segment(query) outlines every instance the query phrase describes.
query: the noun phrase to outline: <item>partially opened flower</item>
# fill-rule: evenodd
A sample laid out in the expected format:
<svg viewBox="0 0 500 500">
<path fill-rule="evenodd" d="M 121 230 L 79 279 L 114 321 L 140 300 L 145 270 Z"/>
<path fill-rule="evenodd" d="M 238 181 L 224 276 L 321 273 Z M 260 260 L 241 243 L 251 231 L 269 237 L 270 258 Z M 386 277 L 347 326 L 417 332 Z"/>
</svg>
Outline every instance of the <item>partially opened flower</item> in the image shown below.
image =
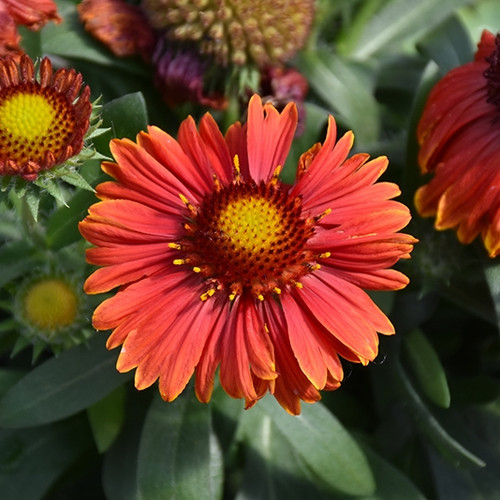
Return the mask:
<svg viewBox="0 0 500 500">
<path fill-rule="evenodd" d="M 0 56 L 9 56 L 19 59 L 24 52 L 20 45 L 21 38 L 17 30 L 17 26 L 22 25 L 27 27 L 32 30 L 37 30 L 44 26 L 48 21 L 60 22 L 61 19 L 57 11 L 57 7 L 52 0 L 0 0 Z"/>
<path fill-rule="evenodd" d="M 40 188 L 64 203 L 64 196 L 58 181 L 62 179 L 68 183 L 86 189 L 93 190 L 77 170 L 82 162 L 93 157 L 99 157 L 90 140 L 104 130 L 99 128 L 98 106 L 93 107 L 90 101 L 90 90 L 88 86 L 83 86 L 82 75 L 73 69 L 62 68 L 54 71 L 50 60 L 46 57 L 36 66 L 27 55 L 23 55 L 19 64 L 12 58 L 0 58 L 0 190 L 11 190 L 21 197 L 26 196 L 31 199 L 30 208 L 36 219 Z"/>
<path fill-rule="evenodd" d="M 81 291 L 81 276 L 71 276 L 59 272 L 43 271 L 26 278 L 17 291 L 13 307 L 15 331 L 21 333 L 14 348 L 14 354 L 28 345 L 33 345 L 35 358 L 44 348 L 49 347 L 56 353 L 85 341 L 93 333 L 87 326 L 88 302 L 87 298 Z"/>
<path fill-rule="evenodd" d="M 440 230 L 456 229 L 459 240 L 466 244 L 471 242 L 480 234 L 490 257 L 498 256 L 500 249 L 500 36 L 484 30 L 474 61 L 451 70 L 431 91 L 418 126 L 418 140 L 420 144 L 419 161 L 422 173 L 434 174 L 429 183 L 417 190 L 415 198 L 416 207 L 422 216 L 436 216 L 435 227 Z"/>
<path fill-rule="evenodd" d="M 25 54 L 19 64 L 9 58 L 0 61 L 0 176 L 18 176 L 28 181 L 33 181 L 43 172 L 54 168 L 80 152 L 84 144 L 84 137 L 89 127 L 92 107 L 89 100 L 90 90 L 88 86 L 82 87 L 82 75 L 71 69 L 62 68 L 54 72 L 50 61 L 47 57 L 41 61 L 39 78 L 37 77 L 33 61 Z"/>
<path fill-rule="evenodd" d="M 117 163 L 103 162 L 103 170 L 115 178 L 96 187 L 101 201 L 90 207 L 88 216 L 79 224 L 82 235 L 95 246 L 87 251 L 88 262 L 100 266 L 85 282 L 86 293 L 103 293 L 118 287 L 117 293 L 103 302 L 94 312 L 93 323 L 97 330 L 113 329 L 107 345 L 110 349 L 122 345 L 116 368 L 123 373 L 136 367 L 135 382 L 137 389 L 148 388 L 159 378 L 159 390 L 165 401 L 175 400 L 196 371 L 195 393 L 202 403 L 210 399 L 217 367 L 222 388 L 233 398 L 244 398 L 249 408 L 269 390 L 289 413 L 300 413 L 300 401 L 314 402 L 320 399 L 320 391 L 337 389 L 344 375 L 340 358 L 365 364 L 377 357 L 378 335 L 395 333 L 392 324 L 362 289 L 394 290 L 403 288 L 409 280 L 391 267 L 400 259 L 409 257 L 415 238 L 398 232 L 410 221 L 409 210 L 392 199 L 400 193 L 395 183 L 375 183 L 388 165 L 385 156 L 370 161 L 365 153 L 347 158 L 354 139 L 350 131 L 337 142 L 335 120 L 330 116 L 326 140 L 302 155 L 294 185 L 285 185 L 278 176 L 287 156 L 297 124 L 296 105 L 288 104 L 281 113 L 255 95 L 250 99 L 247 124 L 234 123 L 223 137 L 210 113 L 203 116 L 198 129 L 191 116 L 181 124 L 177 140 L 154 126 L 138 135 L 137 143 L 127 139 L 111 141 L 111 150 Z"/>
</svg>

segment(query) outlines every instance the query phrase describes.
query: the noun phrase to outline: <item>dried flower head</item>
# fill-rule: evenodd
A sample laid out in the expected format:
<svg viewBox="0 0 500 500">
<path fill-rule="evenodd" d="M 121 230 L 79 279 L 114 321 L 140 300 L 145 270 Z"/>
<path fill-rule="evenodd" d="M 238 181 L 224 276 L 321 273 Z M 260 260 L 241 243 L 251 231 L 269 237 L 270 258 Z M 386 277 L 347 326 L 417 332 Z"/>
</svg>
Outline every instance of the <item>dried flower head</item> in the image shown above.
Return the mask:
<svg viewBox="0 0 500 500">
<path fill-rule="evenodd" d="M 218 64 L 227 65 L 231 63 L 240 66 L 249 63 L 253 63 L 260 67 L 277 64 L 289 59 L 303 46 L 309 33 L 314 13 L 314 0 L 277 0 L 272 2 L 260 0 L 143 0 L 142 5 L 154 28 L 165 31 L 167 37 L 172 40 L 196 43 L 200 48 L 201 53 L 213 56 Z"/>
</svg>

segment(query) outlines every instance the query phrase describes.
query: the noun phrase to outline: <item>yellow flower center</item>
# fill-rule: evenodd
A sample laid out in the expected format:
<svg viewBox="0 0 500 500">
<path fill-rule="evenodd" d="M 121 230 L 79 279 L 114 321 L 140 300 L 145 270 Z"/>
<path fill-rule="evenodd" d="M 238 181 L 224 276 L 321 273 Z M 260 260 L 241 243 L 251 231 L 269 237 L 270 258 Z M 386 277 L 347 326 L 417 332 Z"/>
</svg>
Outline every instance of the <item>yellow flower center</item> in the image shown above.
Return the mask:
<svg viewBox="0 0 500 500">
<path fill-rule="evenodd" d="M 75 128 L 75 119 L 72 104 L 68 102 L 66 98 L 51 88 L 43 88 L 35 83 L 20 86 L 3 88 L 0 92 L 0 159 L 6 159 L 17 162 L 42 162 L 48 154 L 56 158 L 63 152 L 71 137 Z"/>
<path fill-rule="evenodd" d="M 0 107 L 0 127 L 11 132 L 13 138 L 20 140 L 32 140 L 47 133 L 51 126 L 55 117 L 55 110 L 43 96 L 34 94 L 28 95 L 22 93 L 13 96 Z"/>
<path fill-rule="evenodd" d="M 281 232 L 281 215 L 275 206 L 270 205 L 266 199 L 258 196 L 249 196 L 251 197 L 238 199 L 231 202 L 224 208 L 220 212 L 217 222 L 220 234 L 224 234 L 230 243 L 239 251 L 246 251 L 252 254 L 259 254 L 264 251 L 269 251 L 272 247 L 278 243 Z"/>
<path fill-rule="evenodd" d="M 23 303 L 26 320 L 33 326 L 47 332 L 52 332 L 56 330 L 70 325 L 75 321 L 78 311 L 78 299 L 74 291 L 67 283 L 60 279 L 54 278 L 39 281 L 32 285 L 26 292 Z"/>
<path fill-rule="evenodd" d="M 174 243 L 170 246 L 181 251 L 183 258 L 174 260 L 175 264 L 189 264 L 193 270 L 203 276 L 207 284 L 207 292 L 201 296 L 203 300 L 214 294 L 216 290 L 225 290 L 231 300 L 237 295 L 248 292 L 261 301 L 270 293 L 279 294 L 282 288 L 290 283 L 297 285 L 300 277 L 317 267 L 311 263 L 316 258 L 306 247 L 306 243 L 313 233 L 314 219 L 303 218 L 300 198 L 290 198 L 286 187 L 274 178 L 268 184 L 245 183 L 236 181 L 230 185 L 216 190 L 205 198 L 199 208 L 190 207 L 195 217 L 185 224 L 186 236 L 178 243 Z"/>
</svg>

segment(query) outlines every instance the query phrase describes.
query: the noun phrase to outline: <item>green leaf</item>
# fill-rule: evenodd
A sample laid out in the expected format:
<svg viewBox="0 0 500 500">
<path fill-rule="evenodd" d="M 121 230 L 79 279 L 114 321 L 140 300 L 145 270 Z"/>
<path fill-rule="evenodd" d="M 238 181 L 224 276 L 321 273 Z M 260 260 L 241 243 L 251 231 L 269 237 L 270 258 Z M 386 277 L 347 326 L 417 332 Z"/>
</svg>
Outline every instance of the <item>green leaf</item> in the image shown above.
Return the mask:
<svg viewBox="0 0 500 500">
<path fill-rule="evenodd" d="M 115 99 L 105 104 L 102 109 L 102 114 L 103 126 L 110 127 L 114 137 L 123 138 L 125 137 L 134 140 L 138 132 L 147 129 L 149 119 L 144 97 L 141 92 L 135 92 Z"/>
<path fill-rule="evenodd" d="M 13 370 L 4 368 L 0 368 L 0 397 L 4 395 L 9 389 L 23 377 L 26 373 L 25 371 L 17 370 Z M 0 325 L 1 328 L 1 322 Z"/>
<path fill-rule="evenodd" d="M 418 329 L 414 329 L 404 337 L 406 352 L 410 365 L 420 387 L 426 396 L 435 404 L 443 408 L 448 408 L 450 404 L 450 392 L 446 376 L 442 365 L 438 356 L 433 347 L 422 332 Z"/>
<path fill-rule="evenodd" d="M 237 434 L 244 445 L 243 449 L 245 465 L 243 480 L 241 487 L 236 496 L 236 500 L 247 500 L 261 498 L 300 500 L 307 498 L 321 499 L 325 498 L 322 491 L 318 488 L 317 481 L 304 461 L 291 444 L 288 438 L 269 415 L 259 410 L 258 406 L 243 414 Z"/>
<path fill-rule="evenodd" d="M 365 0 L 358 5 L 354 12 L 354 17 L 345 23 L 341 27 L 336 40 L 339 53 L 347 55 L 352 52 L 358 42 L 358 40 L 366 25 L 370 21 L 380 8 L 384 1 L 385 0 Z"/>
<path fill-rule="evenodd" d="M 85 191 L 78 191 L 72 198 L 68 206 L 62 206 L 51 214 L 47 222 L 46 241 L 49 248 L 56 250 L 82 239 L 78 229 L 78 222 L 82 220 L 87 214 L 88 207 L 98 200 L 93 192 Z"/>
<path fill-rule="evenodd" d="M 500 264 L 496 258 L 495 260 L 489 259 L 483 259 L 484 271 L 487 283 L 494 306 L 496 314 L 497 323 L 500 330 Z"/>
<path fill-rule="evenodd" d="M 29 271 L 32 270 L 38 260 L 36 254 L 36 249 L 26 244 L 26 241 L 14 241 L 5 244 L 0 247 L 0 261 L 1 265 L 0 282 L 1 287 L 10 281 L 23 275 Z"/>
<path fill-rule="evenodd" d="M 105 453 L 103 458 L 102 481 L 106 500 L 138 500 L 139 496 L 137 485 L 137 462 L 139 447 L 144 420 L 151 403 L 151 397 L 154 391 L 138 391 L 134 388 L 129 386 L 127 392 L 124 425 L 120 434 L 109 450 Z"/>
<path fill-rule="evenodd" d="M 157 396 L 151 406 L 144 424 L 138 459 L 138 476 L 139 498 L 146 500 L 173 498 L 180 499 L 214 500 L 222 497 L 222 482 L 223 466 L 220 448 L 212 428 L 210 406 L 199 403 L 190 393 L 180 397 L 172 403 L 166 403 Z"/>
<path fill-rule="evenodd" d="M 497 499 L 500 488 L 500 477 L 498 473 L 500 469 L 500 444 L 498 439 L 500 424 L 500 399 L 494 403 L 478 407 L 466 409 L 454 413 L 446 412 L 446 426 L 456 435 L 460 435 L 465 444 L 484 459 L 488 466 L 481 468 L 471 468 L 457 467 L 445 461 L 438 454 L 430 454 L 432 468 L 437 491 L 439 498 L 462 499 L 466 500 L 474 498 L 481 499 Z"/>
<path fill-rule="evenodd" d="M 139 92 L 135 92 L 121 96 L 108 102 L 103 106 L 101 115 L 103 122 L 103 126 L 107 127 L 109 130 L 94 139 L 94 144 L 98 151 L 110 157 L 112 156 L 109 149 L 109 143 L 112 138 L 128 138 L 134 141 L 139 131 L 146 130 L 149 122 L 149 118 L 145 100 L 143 94 Z"/>
<path fill-rule="evenodd" d="M 416 190 L 419 186 L 423 184 L 423 177 L 420 172 L 417 159 L 418 157 L 419 145 L 417 139 L 417 127 L 427 100 L 428 95 L 439 76 L 439 69 L 433 61 L 427 64 L 423 73 L 415 96 L 410 114 L 410 120 L 407 131 L 406 167 L 403 173 L 401 201 L 409 206 L 413 206 L 413 197 Z"/>
<path fill-rule="evenodd" d="M 101 334 L 97 334 L 89 341 L 88 346 L 79 346 L 64 352 L 58 357 L 50 359 L 35 368 L 15 385 L 0 401 L 0 426 L 13 428 L 34 426 L 62 419 L 86 408 L 100 400 L 128 379 L 130 375 L 119 374 L 115 369 L 116 353 L 107 351 L 105 347 L 105 337 Z"/>
<path fill-rule="evenodd" d="M 447 22 L 440 26 L 417 44 L 418 51 L 427 58 L 434 61 L 439 67 L 443 74 L 455 67 L 464 64 L 473 60 L 474 51 L 469 34 L 456 16 L 452 16 Z"/>
<path fill-rule="evenodd" d="M 6 429 L 0 429 L 0 488 L 2 500 L 35 500 L 44 498 L 49 489 L 57 479 L 85 453 L 91 448 L 92 440 L 84 420 L 78 419 L 74 419 L 37 428 L 16 430 Z"/>
<path fill-rule="evenodd" d="M 428 33 L 454 13 L 460 7 L 472 3 L 471 0 L 442 0 L 438 2 L 434 0 L 389 0 L 383 7 L 367 24 L 350 55 L 356 58 L 366 60 L 382 50 L 393 51 L 404 43 L 411 43 Z"/>
<path fill-rule="evenodd" d="M 362 498 L 366 500 L 425 500 L 424 496 L 405 474 L 369 447 L 361 442 L 360 443 L 365 453 L 375 477 L 377 488 L 375 494 Z M 336 500 L 347 500 L 353 497 L 336 497 Z"/>
<path fill-rule="evenodd" d="M 401 396 L 409 406 L 411 416 L 420 430 L 429 440 L 440 453 L 443 457 L 456 466 L 463 465 L 471 467 L 483 467 L 486 465 L 484 461 L 465 448 L 448 433 L 425 405 L 413 387 L 405 372 L 399 362 L 395 362 L 396 369 L 394 373 L 395 380 L 398 384 L 401 392 Z"/>
<path fill-rule="evenodd" d="M 487 29 L 493 33 L 497 32 L 500 25 L 500 10 L 498 7 L 498 0 L 483 0 L 471 3 L 468 7 L 461 9 L 457 12 L 460 17 L 464 22 L 474 41 L 478 43 L 483 29 Z"/>
<path fill-rule="evenodd" d="M 121 430 L 124 418 L 125 389 L 122 385 L 100 401 L 90 407 L 87 411 L 97 448 L 100 453 L 105 452 L 111 445 Z"/>
<path fill-rule="evenodd" d="M 82 189 L 90 191 L 94 191 L 93 187 L 77 172 L 68 172 L 61 176 L 60 178 L 69 184 Z"/>
<path fill-rule="evenodd" d="M 356 136 L 356 147 L 365 148 L 377 141 L 379 137 L 380 120 L 378 104 L 373 94 L 373 81 L 370 82 L 371 76 L 367 76 L 366 69 L 342 58 L 330 51 L 319 49 L 315 51 L 303 52 L 298 59 L 298 65 L 302 73 L 308 75 L 308 80 L 311 87 L 329 108 L 339 123 L 345 127 L 353 130 Z"/>
<path fill-rule="evenodd" d="M 334 491 L 352 495 L 371 495 L 375 490 L 375 484 L 373 475 L 364 453 L 356 442 L 335 417 L 320 402 L 313 405 L 303 405 L 301 416 L 292 416 L 286 413 L 270 396 L 262 399 L 252 411 L 261 411 L 270 417 L 276 426 L 287 440 L 295 454 L 308 466 L 312 473 L 325 487 Z"/>
</svg>

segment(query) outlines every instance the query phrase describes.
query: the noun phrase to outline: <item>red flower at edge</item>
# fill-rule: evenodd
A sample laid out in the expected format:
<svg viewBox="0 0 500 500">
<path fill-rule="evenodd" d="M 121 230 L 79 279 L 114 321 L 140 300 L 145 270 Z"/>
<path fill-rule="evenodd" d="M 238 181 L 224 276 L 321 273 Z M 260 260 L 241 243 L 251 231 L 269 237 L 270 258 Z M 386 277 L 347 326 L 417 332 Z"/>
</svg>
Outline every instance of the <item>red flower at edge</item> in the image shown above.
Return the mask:
<svg viewBox="0 0 500 500">
<path fill-rule="evenodd" d="M 0 0 L 0 56 L 10 56 L 14 58 L 18 61 L 20 57 L 24 52 L 19 44 L 20 37 L 17 31 L 17 25 L 23 25 L 32 30 L 38 30 L 49 21 L 61 22 L 61 19 L 57 11 L 57 7 L 52 0 Z"/>
<path fill-rule="evenodd" d="M 79 224 L 82 235 L 95 246 L 87 251 L 88 262 L 101 267 L 86 280 L 85 292 L 94 294 L 120 288 L 97 308 L 92 319 L 96 330 L 113 330 L 106 345 L 111 349 L 122 345 L 116 368 L 123 373 L 136 367 L 135 384 L 138 389 L 148 388 L 158 379 L 162 399 L 174 401 L 196 372 L 195 392 L 202 403 L 210 400 L 217 368 L 222 388 L 233 398 L 244 398 L 248 408 L 269 391 L 290 414 L 300 413 L 300 401 L 314 402 L 320 399 L 320 390 L 336 390 L 344 376 L 340 358 L 365 364 L 377 357 L 378 333 L 393 334 L 393 325 L 362 289 L 397 290 L 407 285 L 407 277 L 391 268 L 400 258 L 408 258 L 416 239 L 398 231 L 410 221 L 409 209 L 393 199 L 401 193 L 395 183 L 376 182 L 389 164 L 385 156 L 370 160 L 367 154 L 348 155 L 354 140 L 350 131 L 336 143 L 336 122 L 330 116 L 326 140 L 301 156 L 294 185 L 282 184 L 278 176 L 288 154 L 297 124 L 296 105 L 288 104 L 281 113 L 255 95 L 250 99 L 247 124 L 234 123 L 223 137 L 212 115 L 205 114 L 198 127 L 190 116 L 181 124 L 177 140 L 154 126 L 139 134 L 136 141 L 112 140 L 111 149 L 116 162 L 103 162 L 103 170 L 116 180 L 101 183 L 96 190 L 101 201 L 90 207 L 88 216 Z"/>
<path fill-rule="evenodd" d="M 415 196 L 416 207 L 422 216 L 436 216 L 435 227 L 439 230 L 455 228 L 460 241 L 466 244 L 472 242 L 480 233 L 490 257 L 495 257 L 500 251 L 500 35 L 496 36 L 484 30 L 474 61 L 451 70 L 431 91 L 418 126 L 417 132 L 420 149 L 418 158 L 422 173 L 432 173 L 433 177 L 429 183 L 418 189 Z"/>
</svg>

